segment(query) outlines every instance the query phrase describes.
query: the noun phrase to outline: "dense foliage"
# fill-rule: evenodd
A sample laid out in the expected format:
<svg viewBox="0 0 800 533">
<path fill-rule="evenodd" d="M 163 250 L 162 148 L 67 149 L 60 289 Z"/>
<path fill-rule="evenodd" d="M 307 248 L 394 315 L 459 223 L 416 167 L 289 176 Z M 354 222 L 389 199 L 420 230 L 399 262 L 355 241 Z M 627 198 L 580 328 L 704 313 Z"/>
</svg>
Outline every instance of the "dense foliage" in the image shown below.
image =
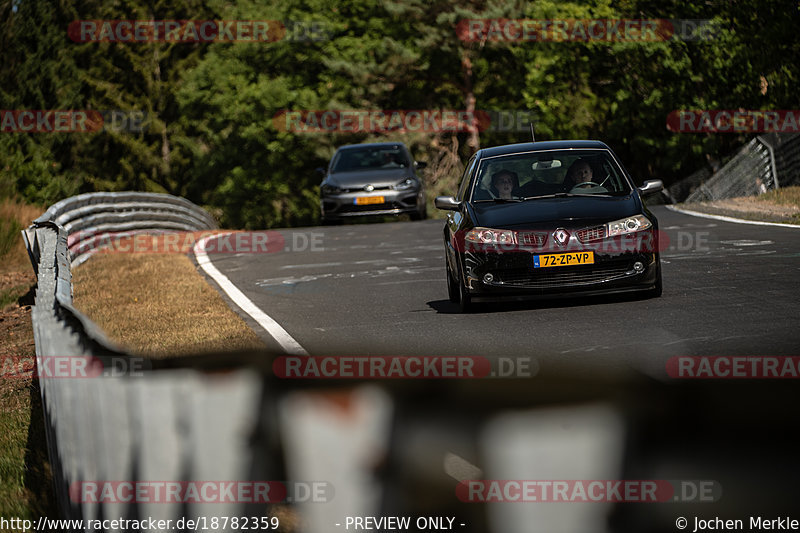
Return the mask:
<svg viewBox="0 0 800 533">
<path fill-rule="evenodd" d="M 797 109 L 800 77 L 800 13 L 797 2 L 784 0 L 709 0 L 692 4 L 677 0 L 491 2 L 464 0 L 344 0 L 333 7 L 321 0 L 276 1 L 242 0 L 80 0 L 0 0 L 0 110 L 119 110 L 144 113 L 143 127 L 132 130 L 109 128 L 97 133 L 0 133 L 0 197 L 16 195 L 33 202 L 48 203 L 77 192 L 132 189 L 180 194 L 211 209 L 226 226 L 254 228 L 312 224 L 318 220 L 317 190 L 321 175 L 315 172 L 341 144 L 381 139 L 399 139 L 408 143 L 417 158 L 429 162 L 426 178 L 432 191 L 452 191 L 463 161 L 478 147 L 529 139 L 526 131 L 468 131 L 457 133 L 333 134 L 286 131 L 273 118 L 283 110 L 518 110 L 536 114 L 537 139 L 596 138 L 611 144 L 638 179 L 661 178 L 668 184 L 706 165 L 713 165 L 747 139 L 744 134 L 673 134 L 665 125 L 669 112 L 682 109 Z M 489 19 L 714 19 L 714 38 L 700 41 L 674 39 L 651 42 L 560 41 L 476 42 L 460 39 L 456 29 L 461 20 Z M 80 20 L 155 20 L 277 20 L 319 30 L 310 40 L 297 35 L 272 42 L 203 43 L 141 42 L 76 42 L 67 35 L 70 23 Z"/>
</svg>

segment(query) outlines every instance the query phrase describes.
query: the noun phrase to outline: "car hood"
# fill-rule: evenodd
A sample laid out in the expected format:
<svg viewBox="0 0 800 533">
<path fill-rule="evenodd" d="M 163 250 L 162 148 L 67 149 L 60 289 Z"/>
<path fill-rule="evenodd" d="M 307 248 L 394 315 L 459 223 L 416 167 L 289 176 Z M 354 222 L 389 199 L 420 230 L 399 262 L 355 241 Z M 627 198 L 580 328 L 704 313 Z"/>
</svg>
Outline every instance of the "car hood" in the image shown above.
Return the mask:
<svg viewBox="0 0 800 533">
<path fill-rule="evenodd" d="M 393 185 L 404 179 L 414 175 L 413 170 L 408 168 L 391 168 L 387 169 L 376 169 L 352 172 L 343 172 L 328 175 L 326 181 L 333 185 L 350 188 L 355 187 L 360 187 L 369 184 L 376 186 L 386 186 Z"/>
<path fill-rule="evenodd" d="M 592 197 L 544 198 L 512 203 L 503 203 L 481 202 L 472 204 L 475 226 L 499 228 L 523 228 L 541 224 L 554 223 L 560 224 L 569 221 L 608 221 L 643 212 L 634 193 L 623 197 Z"/>
</svg>

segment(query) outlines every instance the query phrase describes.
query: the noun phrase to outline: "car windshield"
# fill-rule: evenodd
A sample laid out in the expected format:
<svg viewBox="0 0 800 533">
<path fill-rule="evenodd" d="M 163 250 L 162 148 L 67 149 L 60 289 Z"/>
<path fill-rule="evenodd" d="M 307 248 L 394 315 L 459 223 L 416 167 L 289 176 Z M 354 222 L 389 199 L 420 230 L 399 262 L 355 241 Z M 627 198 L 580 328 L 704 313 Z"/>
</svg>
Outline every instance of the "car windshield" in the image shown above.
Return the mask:
<svg viewBox="0 0 800 533">
<path fill-rule="evenodd" d="M 579 195 L 622 195 L 630 193 L 631 187 L 622 170 L 608 150 L 594 149 L 590 150 L 555 150 L 514 154 L 485 158 L 481 162 L 473 182 L 472 197 L 473 201 L 519 201 L 544 197 Z"/>
<path fill-rule="evenodd" d="M 401 146 L 386 146 L 384 147 L 366 147 L 342 149 L 337 153 L 333 163 L 332 170 L 333 173 L 345 172 L 354 172 L 367 170 L 401 168 L 408 168 L 410 164 L 409 160 Z"/>
</svg>

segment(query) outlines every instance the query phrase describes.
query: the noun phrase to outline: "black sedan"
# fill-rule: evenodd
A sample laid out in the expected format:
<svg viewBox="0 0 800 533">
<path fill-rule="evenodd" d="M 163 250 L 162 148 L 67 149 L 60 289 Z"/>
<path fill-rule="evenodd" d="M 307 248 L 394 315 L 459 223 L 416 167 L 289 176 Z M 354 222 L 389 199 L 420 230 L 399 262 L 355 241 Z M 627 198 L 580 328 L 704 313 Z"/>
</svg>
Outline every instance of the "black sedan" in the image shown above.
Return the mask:
<svg viewBox="0 0 800 533">
<path fill-rule="evenodd" d="M 320 188 L 320 198 L 321 218 L 324 223 L 332 223 L 356 216 L 409 214 L 415 220 L 426 218 L 426 198 L 423 183 L 415 172 L 426 165 L 421 162 L 414 162 L 405 144 L 389 142 L 341 146 L 335 153 L 326 172 L 319 169 L 326 174 Z"/>
<path fill-rule="evenodd" d="M 662 289 L 657 220 L 644 204 L 640 196 L 660 192 L 663 186 L 660 180 L 652 180 L 637 188 L 613 151 L 603 142 L 570 140 L 515 144 L 479 150 L 468 162 L 456 197 L 436 197 L 435 207 L 449 211 L 444 229 L 448 294 L 451 301 L 460 304 L 462 311 L 468 311 L 474 301 L 512 297 L 598 294 L 637 291 L 659 297 Z"/>
</svg>

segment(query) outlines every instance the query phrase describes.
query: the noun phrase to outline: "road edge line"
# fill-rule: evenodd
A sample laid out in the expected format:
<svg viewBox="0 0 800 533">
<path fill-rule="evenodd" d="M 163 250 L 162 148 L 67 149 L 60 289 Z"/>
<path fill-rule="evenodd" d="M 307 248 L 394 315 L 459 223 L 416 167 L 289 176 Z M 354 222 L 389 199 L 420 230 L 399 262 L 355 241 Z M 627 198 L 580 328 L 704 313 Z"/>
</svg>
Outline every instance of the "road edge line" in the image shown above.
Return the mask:
<svg viewBox="0 0 800 533">
<path fill-rule="evenodd" d="M 800 229 L 800 225 L 749 220 L 719 215 L 710 214 L 689 210 L 671 205 L 665 205 L 666 208 L 673 211 L 693 216 L 729 222 L 754 225 L 760 225 L 782 227 L 793 228 Z"/>
<path fill-rule="evenodd" d="M 287 353 L 293 355 L 309 355 L 307 351 L 279 324 L 251 301 L 241 290 L 214 266 L 205 250 L 207 240 L 219 238 L 232 232 L 228 232 L 207 236 L 194 244 L 193 250 L 197 263 L 209 277 L 213 279 L 233 302 L 243 311 L 258 323 L 281 347 Z"/>
</svg>

